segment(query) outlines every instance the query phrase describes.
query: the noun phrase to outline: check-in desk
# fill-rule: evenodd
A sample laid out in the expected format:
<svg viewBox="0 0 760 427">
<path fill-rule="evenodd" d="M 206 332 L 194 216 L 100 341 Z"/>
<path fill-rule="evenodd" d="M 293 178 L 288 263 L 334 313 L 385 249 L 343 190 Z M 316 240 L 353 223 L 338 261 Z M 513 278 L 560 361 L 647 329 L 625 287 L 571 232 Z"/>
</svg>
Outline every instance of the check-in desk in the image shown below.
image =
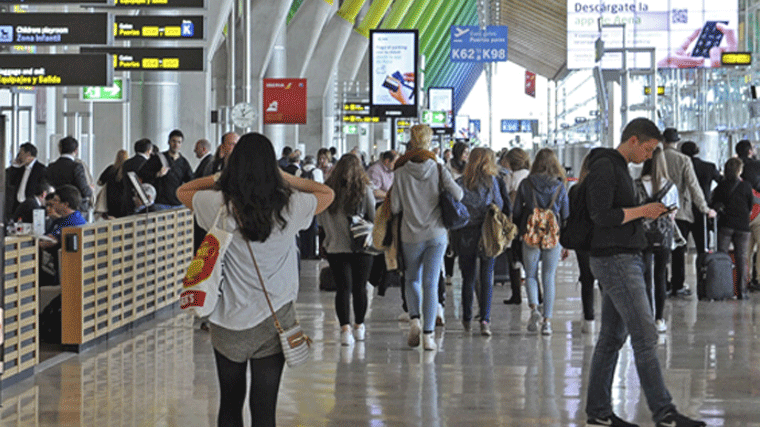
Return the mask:
<svg viewBox="0 0 760 427">
<path fill-rule="evenodd" d="M 143 320 L 151 318 L 160 310 L 174 306 L 178 300 L 185 271 L 193 255 L 193 216 L 190 210 L 182 208 L 128 217 L 63 229 L 61 259 L 62 327 L 62 345 L 79 351 L 122 331 Z"/>
</svg>

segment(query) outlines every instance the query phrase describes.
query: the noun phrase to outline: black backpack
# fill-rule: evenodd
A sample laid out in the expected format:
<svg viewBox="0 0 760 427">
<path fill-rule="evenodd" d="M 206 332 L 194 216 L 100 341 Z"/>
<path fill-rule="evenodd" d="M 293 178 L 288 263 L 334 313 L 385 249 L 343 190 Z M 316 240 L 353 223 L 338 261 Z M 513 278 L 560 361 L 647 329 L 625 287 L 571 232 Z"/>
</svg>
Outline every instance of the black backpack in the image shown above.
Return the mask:
<svg viewBox="0 0 760 427">
<path fill-rule="evenodd" d="M 648 247 L 661 247 L 670 248 L 672 244 L 674 236 L 674 223 L 669 214 L 665 214 L 655 219 L 643 219 L 642 223 L 648 243 Z M 640 205 L 649 203 L 658 202 L 664 197 L 673 186 L 673 182 L 668 181 L 666 185 L 655 194 L 649 197 L 643 183 L 640 178 L 635 181 L 638 200 Z"/>
<path fill-rule="evenodd" d="M 560 243 L 564 249 L 589 251 L 591 247 L 591 243 L 593 228 L 593 223 L 590 217 L 586 204 L 586 188 L 585 181 L 574 185 L 569 191 L 569 216 L 560 229 Z"/>
</svg>

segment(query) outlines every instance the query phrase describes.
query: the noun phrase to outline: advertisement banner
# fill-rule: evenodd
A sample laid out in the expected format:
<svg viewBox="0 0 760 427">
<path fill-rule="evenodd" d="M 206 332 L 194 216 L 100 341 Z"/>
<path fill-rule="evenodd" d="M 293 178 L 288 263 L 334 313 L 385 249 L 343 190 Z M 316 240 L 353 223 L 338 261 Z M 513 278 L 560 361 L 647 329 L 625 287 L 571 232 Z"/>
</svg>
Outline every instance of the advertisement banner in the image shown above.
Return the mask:
<svg viewBox="0 0 760 427">
<path fill-rule="evenodd" d="M 595 41 L 600 37 L 599 20 L 604 25 L 625 25 L 624 35 L 622 27 L 602 28 L 601 35 L 605 48 L 622 48 L 625 37 L 625 48 L 655 48 L 655 60 L 658 68 L 692 68 L 721 66 L 721 53 L 738 51 L 738 0 L 639 0 L 631 2 L 612 2 L 589 0 L 568 0 L 567 68 L 572 69 L 591 68 L 595 66 Z M 628 53 L 628 69 L 652 67 L 649 53 Z M 604 69 L 618 69 L 622 67 L 622 53 L 605 53 L 601 63 Z"/>
<path fill-rule="evenodd" d="M 507 61 L 508 55 L 508 31 L 507 26 L 487 26 L 484 30 L 478 26 L 457 26 L 455 25 L 450 27 L 451 39 L 450 61 L 455 62 L 503 62 Z"/>
<path fill-rule="evenodd" d="M 384 115 L 402 117 L 416 117 L 418 109 L 418 87 L 416 79 L 418 64 L 418 30 L 371 30 L 370 35 L 370 93 L 371 115 L 376 116 Z"/>
<path fill-rule="evenodd" d="M 306 124 L 307 112 L 307 83 L 306 79 L 296 78 L 265 78 L 263 81 L 263 100 L 264 124 Z"/>
<path fill-rule="evenodd" d="M 428 107 L 430 111 L 440 112 L 444 113 L 442 117 L 443 121 L 434 120 L 432 124 L 430 124 L 431 128 L 437 129 L 445 132 L 446 133 L 453 133 L 453 120 L 454 116 L 453 107 L 453 101 L 454 89 L 451 87 L 430 87 L 428 90 Z"/>
<path fill-rule="evenodd" d="M 536 92 L 535 94 L 536 88 L 536 74 L 529 71 L 525 71 L 525 91 L 526 95 L 530 96 L 535 98 Z"/>
</svg>

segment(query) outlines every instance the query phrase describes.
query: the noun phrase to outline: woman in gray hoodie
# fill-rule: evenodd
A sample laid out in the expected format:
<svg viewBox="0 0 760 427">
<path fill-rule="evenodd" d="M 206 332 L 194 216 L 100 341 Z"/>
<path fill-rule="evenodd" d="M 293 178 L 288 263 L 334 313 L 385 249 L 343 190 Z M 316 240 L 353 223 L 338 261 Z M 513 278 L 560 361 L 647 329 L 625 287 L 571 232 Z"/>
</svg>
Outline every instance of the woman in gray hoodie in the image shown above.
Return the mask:
<svg viewBox="0 0 760 427">
<path fill-rule="evenodd" d="M 411 138 L 405 154 L 397 160 L 391 196 L 391 211 L 395 214 L 402 213 L 400 237 L 405 266 L 406 296 L 410 318 L 409 345 L 415 347 L 419 345 L 421 332 L 423 332 L 423 345 L 425 350 L 435 351 L 437 347 L 434 338 L 435 321 L 438 303 L 437 291 L 439 275 L 448 241 L 447 231 L 443 224 L 439 203 L 439 179 L 444 188 L 458 201 L 463 197 L 463 190 L 454 180 L 447 168 L 438 166 L 435 154 L 429 151 L 433 131 L 426 125 L 416 125 L 411 128 Z"/>
</svg>

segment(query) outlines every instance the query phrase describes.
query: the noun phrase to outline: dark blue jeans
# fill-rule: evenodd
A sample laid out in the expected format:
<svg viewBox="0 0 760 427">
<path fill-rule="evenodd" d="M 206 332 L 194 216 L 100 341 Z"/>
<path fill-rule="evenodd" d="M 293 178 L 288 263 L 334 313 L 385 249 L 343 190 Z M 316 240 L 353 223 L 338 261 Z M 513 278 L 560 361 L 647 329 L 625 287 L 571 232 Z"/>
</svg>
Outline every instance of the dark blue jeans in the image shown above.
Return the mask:
<svg viewBox="0 0 760 427">
<path fill-rule="evenodd" d="M 665 385 L 656 352 L 658 337 L 651 308 L 647 297 L 644 279 L 644 261 L 641 253 L 628 253 L 602 257 L 591 256 L 590 264 L 593 274 L 601 284 L 602 292 L 601 325 L 599 336 L 594 352 L 590 370 L 586 411 L 589 417 L 608 417 L 612 412 L 611 389 L 619 352 L 630 333 L 638 376 L 650 410 L 656 422 L 660 420 L 669 412 L 675 410 L 671 397 Z"/>
<path fill-rule="evenodd" d="M 478 245 L 481 233 L 481 227 L 466 227 L 456 231 L 457 247 L 460 269 L 462 273 L 462 294 L 463 320 L 468 321 L 472 319 L 472 312 L 473 294 L 477 291 L 477 298 L 480 308 L 480 320 L 490 322 L 490 316 L 493 287 L 494 257 L 487 257 L 480 252 Z M 475 287 L 477 273 L 481 286 Z M 478 272 L 476 266 L 478 259 L 481 263 Z"/>
</svg>

